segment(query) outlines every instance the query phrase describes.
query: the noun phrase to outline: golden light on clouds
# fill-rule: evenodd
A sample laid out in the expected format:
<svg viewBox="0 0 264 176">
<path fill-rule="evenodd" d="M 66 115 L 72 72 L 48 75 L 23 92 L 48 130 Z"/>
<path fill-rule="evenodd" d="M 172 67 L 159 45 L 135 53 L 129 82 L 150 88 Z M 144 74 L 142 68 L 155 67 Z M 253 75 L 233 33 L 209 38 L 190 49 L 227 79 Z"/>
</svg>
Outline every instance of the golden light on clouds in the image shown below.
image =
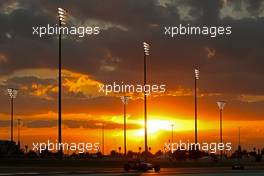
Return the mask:
<svg viewBox="0 0 264 176">
<path fill-rule="evenodd" d="M 11 74 L 0 77 L 0 83 L 5 84 L 6 80 L 18 77 L 21 78 L 27 78 L 34 77 L 37 81 L 32 81 L 31 85 L 26 85 L 21 84 L 19 89 L 29 93 L 29 95 L 38 97 L 50 100 L 53 99 L 51 95 L 58 92 L 57 74 L 58 74 L 56 69 L 26 69 L 24 70 L 19 70 Z M 62 70 L 63 80 L 63 92 L 82 93 L 87 97 L 102 96 L 98 91 L 99 84 L 103 84 L 102 83 L 92 78 L 89 75 L 71 71 L 69 70 Z M 6 60 L 5 56 L 0 55 L 0 62 Z"/>
<path fill-rule="evenodd" d="M 179 86 L 173 90 L 169 90 L 165 92 L 167 92 L 166 94 L 169 96 L 192 96 L 193 94 L 193 90 L 189 89 L 186 89 L 181 86 Z"/>
<path fill-rule="evenodd" d="M 50 93 L 56 93 L 58 90 L 56 86 L 52 85 L 45 85 L 33 83 L 31 87 L 32 89 L 32 91 L 30 93 L 31 95 L 41 97 L 48 99 L 50 99 L 52 98 L 47 95 Z"/>
<path fill-rule="evenodd" d="M 68 70 L 63 70 L 63 92 L 68 96 L 72 96 L 69 102 L 64 101 L 63 126 L 63 139 L 71 141 L 87 140 L 100 141 L 102 123 L 105 123 L 106 141 L 106 150 L 108 151 L 122 145 L 123 137 L 123 105 L 120 99 L 121 93 L 111 93 L 107 96 L 99 91 L 99 85 L 104 84 L 88 74 L 80 73 Z M 175 140 L 183 138 L 189 140 L 193 139 L 194 122 L 193 117 L 193 105 L 191 101 L 193 94 L 193 89 L 181 86 L 177 86 L 166 90 L 164 94 L 150 94 L 148 101 L 148 125 L 149 143 L 153 150 L 159 150 L 163 142 L 169 140 L 171 135 L 172 123 L 175 136 Z M 53 103 L 58 100 L 56 98 L 57 90 L 57 69 L 27 69 L 18 71 L 9 75 L 0 77 L 0 81 L 3 85 L 6 80 L 19 77 L 23 81 L 19 82 L 21 95 L 28 95 L 49 100 Z M 57 130 L 57 111 L 56 106 L 52 108 L 47 107 L 46 111 L 33 110 L 27 115 L 18 115 L 24 122 L 22 133 L 27 143 L 33 139 L 36 134 L 42 140 L 49 138 L 56 140 Z M 144 140 L 144 122 L 142 101 L 143 93 L 130 93 L 131 99 L 127 107 L 127 130 L 129 149 L 137 150 L 138 146 L 143 146 Z M 201 138 L 207 137 L 211 140 L 218 140 L 219 127 L 218 110 L 215 104 L 212 114 L 208 109 L 202 109 L 208 105 L 204 103 L 202 99 L 223 96 L 219 93 L 207 93 L 199 92 L 200 107 L 198 123 L 199 134 Z M 225 113 L 225 119 L 223 123 L 225 136 L 230 131 L 236 131 L 236 126 L 240 125 L 244 128 L 249 128 L 247 124 L 230 121 L 230 117 L 229 113 Z M 243 95 L 237 98 L 241 102 L 249 102 L 262 101 L 264 96 L 250 95 Z M 0 132 L 0 137 L 7 138 L 7 128 L 3 128 Z M 226 140 L 235 140 L 237 136 L 226 136 Z M 261 128 L 251 121 L 250 126 L 255 126 L 261 133 Z M 16 103 L 17 112 L 19 112 L 20 105 Z M 5 120 L 9 119 L 9 115 L 3 116 Z M 49 136 L 45 135 L 44 131 L 49 131 Z M 78 98 L 80 93 L 84 98 Z M 94 97 L 95 101 L 90 99 L 88 97 Z"/>
<path fill-rule="evenodd" d="M 63 70 L 63 85 L 69 92 L 80 93 L 80 92 L 86 95 L 87 96 L 95 96 L 99 95 L 98 88 L 101 83 L 102 85 L 102 83 L 93 79 L 88 75 L 74 72 L 72 72 L 68 70 Z"/>
</svg>

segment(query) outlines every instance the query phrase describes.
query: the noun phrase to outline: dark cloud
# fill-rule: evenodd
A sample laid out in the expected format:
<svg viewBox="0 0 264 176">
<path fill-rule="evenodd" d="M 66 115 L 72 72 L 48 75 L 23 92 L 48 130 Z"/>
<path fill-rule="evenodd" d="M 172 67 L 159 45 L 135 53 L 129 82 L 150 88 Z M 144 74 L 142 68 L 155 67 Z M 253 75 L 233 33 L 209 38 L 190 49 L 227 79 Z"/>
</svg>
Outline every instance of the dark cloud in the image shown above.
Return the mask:
<svg viewBox="0 0 264 176">
<path fill-rule="evenodd" d="M 57 125 L 57 121 L 53 120 L 33 120 L 35 121 L 30 121 L 24 122 L 24 126 L 28 127 L 29 128 L 44 128 L 55 127 Z"/>
<path fill-rule="evenodd" d="M 248 0 L 244 2 L 246 2 L 246 4 L 248 4 L 247 10 L 249 10 L 249 12 L 255 15 L 259 15 L 260 12 L 261 14 L 261 10 L 263 7 L 263 2 L 262 0 L 258 0 L 252 1 Z M 242 4 L 242 1 L 241 2 Z"/>
<path fill-rule="evenodd" d="M 98 129 L 102 128 L 102 122 L 100 121 L 93 120 L 85 121 L 67 120 L 66 120 L 62 123 L 66 126 L 70 128 L 81 128 L 94 129 Z M 107 129 L 123 129 L 123 124 L 116 123 L 108 121 L 107 120 L 104 124 L 104 128 Z M 141 126 L 136 124 L 128 124 L 127 127 L 127 129 L 137 129 L 141 128 Z"/>
<path fill-rule="evenodd" d="M 10 104 L 9 100 L 10 98 L 7 92 L 7 88 L 12 87 L 18 89 L 18 93 L 17 97 L 14 101 L 15 105 L 15 111 L 18 115 L 35 114 L 35 112 L 42 113 L 46 113 L 49 111 L 55 110 L 56 106 L 56 102 L 52 101 L 54 100 L 52 99 L 56 97 L 55 93 L 50 90 L 52 87 L 48 89 L 47 88 L 46 86 L 51 85 L 53 85 L 55 81 L 51 79 L 41 79 L 36 77 L 30 76 L 26 77 L 13 77 L 6 80 L 1 83 L 0 88 L 0 92 L 1 92 L 0 96 L 1 112 L 8 114 L 10 110 Z M 37 96 L 37 91 L 43 91 L 48 91 L 43 95 L 39 96 L 38 94 Z M 40 90 L 39 86 L 43 86 L 42 90 Z M 34 87 L 33 85 L 37 86 L 38 87 Z"/>
<path fill-rule="evenodd" d="M 36 26 L 56 23 L 56 9 L 60 6 L 68 10 L 68 12 L 82 23 L 96 19 L 98 23 L 105 23 L 113 25 L 109 29 L 101 31 L 100 35 L 86 38 L 80 41 L 72 39 L 63 39 L 62 47 L 63 65 L 66 69 L 91 75 L 95 79 L 105 82 L 122 81 L 131 83 L 142 83 L 143 77 L 142 41 L 149 41 L 151 45 L 151 55 L 148 59 L 148 83 L 166 83 L 168 88 L 172 89 L 180 85 L 189 89 L 193 89 L 193 69 L 197 65 L 202 73 L 198 84 L 203 93 L 248 94 L 260 95 L 264 93 L 264 84 L 262 80 L 264 74 L 262 45 L 264 41 L 263 31 L 264 27 L 261 8 L 263 1 L 235 0 L 226 4 L 229 6 L 234 5 L 236 11 L 243 13 L 242 3 L 246 4 L 249 15 L 240 19 L 235 19 L 228 15 L 222 20 L 219 16 L 221 10 L 224 6 L 223 1 L 209 0 L 202 1 L 188 0 L 167 1 L 165 6 L 160 5 L 158 1 L 148 0 L 110 0 L 106 1 L 96 0 L 84 1 L 80 0 L 72 1 L 37 1 L 18 1 L 20 8 L 15 9 L 8 14 L 0 13 L 1 26 L 0 31 L 0 52 L 6 56 L 8 62 L 0 65 L 0 75 L 7 75 L 18 70 L 30 68 L 57 68 L 58 42 L 56 36 L 40 38 L 32 35 L 32 27 Z M 169 38 L 163 34 L 163 25 L 179 25 L 179 23 L 197 25 L 224 25 L 232 26 L 232 36 L 217 38 L 193 37 Z M 45 100 L 25 95 L 22 100 L 16 100 L 21 102 L 21 111 L 28 114 L 31 110 L 25 107 L 33 106 L 40 112 L 51 110 L 56 111 L 56 102 L 49 100 Z M 64 104 L 68 113 L 73 105 L 78 112 L 83 106 L 91 108 L 97 103 L 106 104 L 104 98 L 93 99 L 94 102 L 85 102 L 79 99 L 75 106 L 71 103 L 84 95 L 80 94 L 68 94 Z M 31 77 L 25 78 L 14 78 L 7 81 L 5 86 L 28 85 L 35 82 L 43 85 L 56 84 L 54 80 L 39 79 Z M 190 7 L 189 15 L 192 19 L 185 21 L 180 19 L 179 10 L 183 6 Z M 4 112 L 8 113 L 8 103 L 2 94 L 0 101 Z M 215 51 L 214 59 L 208 59 L 204 48 L 209 48 Z M 0 9 L 3 9 L 10 1 L 1 1 Z M 108 65 L 114 67 L 112 71 L 101 69 Z M 127 30 L 122 30 L 118 25 L 123 27 Z M 6 37 L 8 32 L 11 38 Z M 115 101 L 109 100 L 109 103 Z"/>
<path fill-rule="evenodd" d="M 76 128 L 95 129 L 101 129 L 102 127 L 102 123 L 101 121 L 91 120 L 84 121 L 74 120 L 63 120 L 63 125 L 68 128 Z M 23 127 L 32 128 L 48 128 L 57 127 L 57 121 L 55 120 L 23 120 L 22 125 Z M 104 124 L 104 128 L 107 129 L 123 129 L 123 124 L 116 123 L 114 122 L 106 121 Z M 1 120 L 0 123 L 0 127 L 9 127 L 10 125 L 10 121 L 6 120 Z M 127 127 L 127 129 L 137 129 L 141 128 L 141 126 L 136 124 L 128 124 Z M 16 123 L 13 125 L 17 125 Z"/>
<path fill-rule="evenodd" d="M 22 86 L 31 86 L 33 84 L 38 84 L 47 85 L 56 83 L 56 80 L 52 79 L 42 79 L 32 76 L 29 76 L 25 77 L 13 77 L 3 82 L 6 85 L 10 85 L 12 87 L 18 87 L 18 88 Z"/>
<path fill-rule="evenodd" d="M 0 120 L 0 127 L 6 127 L 10 126 L 10 121 L 6 120 Z"/>
</svg>

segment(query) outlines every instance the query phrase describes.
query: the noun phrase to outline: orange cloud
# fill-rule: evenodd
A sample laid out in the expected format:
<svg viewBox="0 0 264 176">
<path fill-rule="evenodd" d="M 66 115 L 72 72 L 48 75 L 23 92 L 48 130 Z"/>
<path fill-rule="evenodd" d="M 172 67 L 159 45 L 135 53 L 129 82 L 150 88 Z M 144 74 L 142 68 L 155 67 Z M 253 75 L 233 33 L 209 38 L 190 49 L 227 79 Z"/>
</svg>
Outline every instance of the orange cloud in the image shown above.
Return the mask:
<svg viewBox="0 0 264 176">
<path fill-rule="evenodd" d="M 67 70 L 63 70 L 63 87 L 65 87 L 68 92 L 79 93 L 81 92 L 82 93 L 88 97 L 98 96 L 99 95 L 98 88 L 101 83 L 102 85 L 102 83 L 96 80 L 91 78 L 91 76 L 84 74 L 74 72 Z"/>
<path fill-rule="evenodd" d="M 45 85 L 33 83 L 31 87 L 32 90 L 30 94 L 31 95 L 39 97 L 42 97 L 46 99 L 52 99 L 49 95 L 50 92 L 55 93 L 57 92 L 57 87 L 53 85 Z"/>
<path fill-rule="evenodd" d="M 193 90 L 189 89 L 184 89 L 184 88 L 180 86 L 179 85 L 176 89 L 168 91 L 167 94 L 169 96 L 192 96 L 193 94 Z"/>
</svg>

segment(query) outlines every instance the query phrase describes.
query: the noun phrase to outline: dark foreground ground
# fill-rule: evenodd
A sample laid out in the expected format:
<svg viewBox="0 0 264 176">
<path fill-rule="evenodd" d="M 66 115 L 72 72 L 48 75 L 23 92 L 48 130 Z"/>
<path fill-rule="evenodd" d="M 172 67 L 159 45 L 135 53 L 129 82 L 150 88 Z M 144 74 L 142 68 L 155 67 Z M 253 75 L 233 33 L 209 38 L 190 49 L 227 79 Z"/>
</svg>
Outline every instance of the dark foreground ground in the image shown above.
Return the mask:
<svg viewBox="0 0 264 176">
<path fill-rule="evenodd" d="M 145 173 L 141 172 L 124 172 L 123 167 L 124 161 L 113 161 L 91 160 L 61 160 L 61 161 L 54 159 L 37 160 L 7 159 L 0 159 L 0 175 L 46 175 L 89 175 L 111 175 L 115 176 L 128 175 L 133 175 L 137 176 L 146 175 L 166 175 L 187 176 L 191 175 L 198 176 L 258 176 L 264 176 L 264 163 L 246 163 L 246 169 L 239 171 L 231 169 L 232 162 L 215 163 L 184 162 L 161 162 L 149 161 L 161 165 L 161 169 L 160 173 L 155 173 L 151 171 Z"/>
</svg>

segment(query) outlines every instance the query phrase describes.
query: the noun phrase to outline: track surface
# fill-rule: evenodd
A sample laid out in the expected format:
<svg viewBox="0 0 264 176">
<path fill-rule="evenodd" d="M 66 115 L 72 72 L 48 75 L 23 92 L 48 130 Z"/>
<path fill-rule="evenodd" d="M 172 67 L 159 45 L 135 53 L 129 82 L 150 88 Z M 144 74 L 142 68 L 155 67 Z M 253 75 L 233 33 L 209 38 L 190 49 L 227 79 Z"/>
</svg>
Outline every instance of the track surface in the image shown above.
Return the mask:
<svg viewBox="0 0 264 176">
<path fill-rule="evenodd" d="M 28 167 L 29 168 L 23 167 L 19 168 L 9 167 L 0 167 L 0 176 L 17 175 L 65 175 L 86 176 L 84 175 L 104 176 L 102 175 L 109 176 L 121 176 L 125 175 L 136 176 L 159 175 L 165 175 L 188 176 L 223 176 L 221 175 L 230 176 L 264 176 L 264 169 L 256 169 L 251 168 L 240 171 L 235 171 L 229 168 L 172 168 L 162 168 L 159 174 L 151 171 L 147 172 L 125 172 L 121 169 L 117 168 L 75 168 L 65 168 L 45 167 L 35 168 L 37 167 L 32 168 Z"/>
</svg>

